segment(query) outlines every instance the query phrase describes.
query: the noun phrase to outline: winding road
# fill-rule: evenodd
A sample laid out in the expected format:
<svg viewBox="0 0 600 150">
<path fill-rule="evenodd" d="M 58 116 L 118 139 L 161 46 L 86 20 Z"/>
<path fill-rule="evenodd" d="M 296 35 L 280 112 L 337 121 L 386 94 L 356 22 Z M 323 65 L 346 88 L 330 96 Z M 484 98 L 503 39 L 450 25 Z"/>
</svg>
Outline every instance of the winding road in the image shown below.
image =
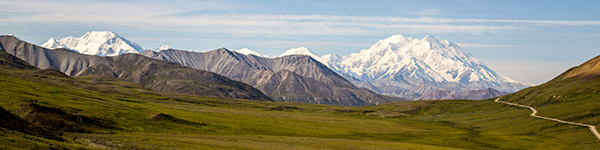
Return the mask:
<svg viewBox="0 0 600 150">
<path fill-rule="evenodd" d="M 590 131 L 594 134 L 596 138 L 600 141 L 600 133 L 597 131 L 595 126 L 587 124 L 572 122 L 561 120 L 554 118 L 547 117 L 535 115 L 537 114 L 537 110 L 534 108 L 533 107 L 524 105 L 518 104 L 502 101 L 500 101 L 500 98 L 498 98 L 493 101 L 496 102 L 514 106 L 526 108 L 530 109 L 533 112 L 529 115 L 536 118 L 537 118 L 554 121 L 567 124 L 582 126 L 588 127 Z"/>
</svg>

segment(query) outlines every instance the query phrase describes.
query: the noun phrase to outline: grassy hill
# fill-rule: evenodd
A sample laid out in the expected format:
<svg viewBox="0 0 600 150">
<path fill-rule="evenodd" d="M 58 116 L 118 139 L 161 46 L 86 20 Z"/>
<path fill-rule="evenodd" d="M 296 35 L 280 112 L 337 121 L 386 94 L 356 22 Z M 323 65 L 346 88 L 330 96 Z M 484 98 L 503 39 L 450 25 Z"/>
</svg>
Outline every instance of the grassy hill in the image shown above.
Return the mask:
<svg viewBox="0 0 600 150">
<path fill-rule="evenodd" d="M 465 101 L 461 100 L 400 102 L 376 106 L 360 107 L 344 107 L 325 105 L 290 103 L 284 103 L 170 94 L 157 92 L 132 83 L 106 77 L 88 76 L 72 78 L 55 71 L 33 69 L 26 67 L 13 67 L 22 65 L 0 65 L 0 106 L 17 117 L 11 120 L 30 125 L 23 129 L 16 129 L 4 124 L 0 128 L 0 149 L 82 149 L 102 149 L 106 148 L 127 149 L 270 149 L 588 149 L 600 147 L 600 145 L 586 128 L 561 124 L 529 117 L 529 110 L 498 104 L 490 100 L 478 101 Z M 49 131 L 43 135 L 36 132 L 25 132 L 30 129 Z"/>
<path fill-rule="evenodd" d="M 572 68 L 566 71 L 552 80 L 539 86 L 528 88 L 506 96 L 502 100 L 531 106 L 536 108 L 539 112 L 538 115 L 556 118 L 564 120 L 589 124 L 594 125 L 600 125 L 600 56 L 598 56 L 578 66 Z"/>
</svg>

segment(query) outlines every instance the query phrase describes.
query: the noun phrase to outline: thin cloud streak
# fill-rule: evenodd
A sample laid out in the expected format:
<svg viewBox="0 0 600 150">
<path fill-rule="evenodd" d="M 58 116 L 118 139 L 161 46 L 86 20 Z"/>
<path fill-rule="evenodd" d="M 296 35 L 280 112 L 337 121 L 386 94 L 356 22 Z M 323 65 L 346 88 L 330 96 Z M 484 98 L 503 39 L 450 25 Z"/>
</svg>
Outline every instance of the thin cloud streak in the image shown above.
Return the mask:
<svg viewBox="0 0 600 150">
<path fill-rule="evenodd" d="M 469 43 L 456 43 L 460 46 L 465 48 L 480 47 L 513 47 L 513 45 L 507 45 L 491 44 L 485 44 Z"/>
<path fill-rule="evenodd" d="M 375 35 L 389 33 L 425 33 L 429 34 L 452 33 L 466 33 L 471 34 L 494 33 L 507 30 L 520 30 L 539 25 L 593 26 L 600 25 L 600 21 L 590 20 L 576 20 L 572 21 L 560 20 L 521 20 L 499 19 L 466 19 L 423 17 L 410 18 L 406 17 L 384 16 L 354 16 L 332 15 L 290 15 L 268 14 L 202 14 L 198 13 L 186 14 L 186 13 L 212 9 L 217 10 L 225 10 L 235 6 L 224 5 L 219 2 L 206 2 L 185 6 L 181 4 L 167 4 L 155 2 L 145 3 L 135 3 L 117 2 L 103 3 L 86 1 L 82 2 L 69 2 L 70 7 L 64 7 L 64 4 L 42 1 L 1 1 L 0 6 L 0 14 L 8 14 L 0 16 L 0 27 L 4 24 L 66 23 L 75 24 L 82 24 L 107 25 L 119 27 L 137 27 L 147 30 L 155 30 L 203 33 L 228 34 L 235 36 L 244 36 L 267 35 L 275 36 L 290 35 Z M 188 8 L 191 6 L 204 6 L 202 7 Z"/>
</svg>

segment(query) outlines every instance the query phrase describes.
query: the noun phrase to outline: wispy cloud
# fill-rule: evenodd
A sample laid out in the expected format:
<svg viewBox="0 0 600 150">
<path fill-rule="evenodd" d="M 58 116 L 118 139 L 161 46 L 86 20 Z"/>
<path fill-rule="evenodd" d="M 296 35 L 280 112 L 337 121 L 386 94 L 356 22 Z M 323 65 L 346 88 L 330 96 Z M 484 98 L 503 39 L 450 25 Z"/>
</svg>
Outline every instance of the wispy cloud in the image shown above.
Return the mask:
<svg viewBox="0 0 600 150">
<path fill-rule="evenodd" d="M 485 44 L 469 43 L 457 43 L 459 46 L 467 48 L 476 47 L 511 47 L 514 45 L 507 45 L 491 44 Z"/>
<path fill-rule="evenodd" d="M 430 34 L 447 33 L 466 33 L 471 34 L 492 33 L 507 30 L 517 30 L 540 25 L 558 25 L 577 26 L 600 25 L 600 21 L 590 20 L 522 20 L 498 19 L 472 19 L 450 18 L 420 17 L 374 16 L 315 15 L 248 14 L 213 13 L 208 14 L 188 12 L 203 12 L 200 10 L 215 10 L 226 11 L 230 9 L 241 9 L 241 6 L 229 5 L 221 1 L 211 2 L 193 2 L 193 4 L 173 2 L 166 3 L 155 1 L 143 2 L 119 2 L 69 1 L 70 4 L 42 1 L 0 1 L 0 27 L 4 24 L 24 24 L 47 23 L 80 24 L 88 24 L 133 27 L 146 30 L 163 30 L 202 33 L 228 34 L 236 36 L 255 35 L 371 35 L 395 33 L 426 33 Z M 440 12 L 434 9 L 423 10 L 424 14 L 435 14 Z M 472 44 L 467 46 L 485 46 Z"/>
</svg>

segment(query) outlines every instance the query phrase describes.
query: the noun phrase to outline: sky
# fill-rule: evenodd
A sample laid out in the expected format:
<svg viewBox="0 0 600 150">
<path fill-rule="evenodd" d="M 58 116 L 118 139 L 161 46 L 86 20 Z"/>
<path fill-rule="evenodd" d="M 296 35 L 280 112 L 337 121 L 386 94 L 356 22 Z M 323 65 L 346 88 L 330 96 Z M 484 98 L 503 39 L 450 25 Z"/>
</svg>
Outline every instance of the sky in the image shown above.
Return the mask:
<svg viewBox="0 0 600 150">
<path fill-rule="evenodd" d="M 303 46 L 309 48 L 318 55 L 331 54 L 346 55 L 368 48 L 379 40 L 398 34 L 419 39 L 427 35 L 457 43 L 475 57 L 500 74 L 521 82 L 539 84 L 551 79 L 567 69 L 582 63 L 600 54 L 600 1 L 594 0 L 585 1 L 511 0 L 494 1 L 488 0 L 451 0 L 441 1 L 419 0 L 412 1 L 360 0 L 329 1 L 317 0 L 288 1 L 284 0 L 236 1 L 198 1 L 176 0 L 163 1 L 149 0 L 130 1 L 122 0 L 95 1 L 77 0 L 73 1 L 11 0 L 0 0 L 0 34 L 11 34 L 35 44 L 42 44 L 51 37 L 81 36 L 90 31 L 113 31 L 147 49 L 168 45 L 177 49 L 191 49 L 197 51 L 204 51 L 224 47 L 232 50 L 247 48 L 272 56 L 280 54 L 290 48 Z"/>
</svg>

